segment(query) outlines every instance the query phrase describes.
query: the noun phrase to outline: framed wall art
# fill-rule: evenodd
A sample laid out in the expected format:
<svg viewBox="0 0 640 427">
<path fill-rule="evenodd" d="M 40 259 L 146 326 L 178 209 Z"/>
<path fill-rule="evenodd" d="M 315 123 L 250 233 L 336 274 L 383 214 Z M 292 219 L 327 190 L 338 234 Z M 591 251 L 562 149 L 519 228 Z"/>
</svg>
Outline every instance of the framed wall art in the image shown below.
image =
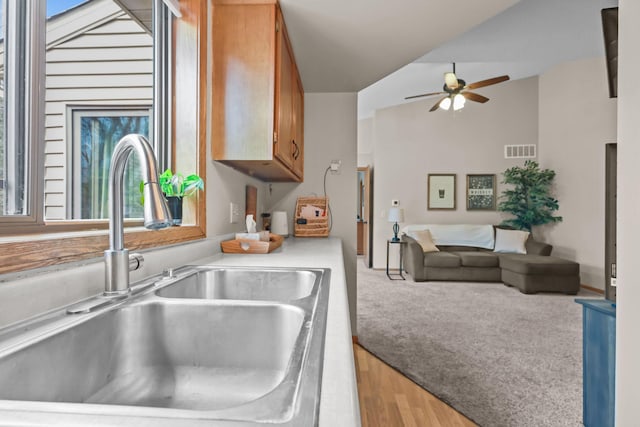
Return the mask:
<svg viewBox="0 0 640 427">
<path fill-rule="evenodd" d="M 466 192 L 467 210 L 496 210 L 496 174 L 467 174 L 467 188 Z"/>
<path fill-rule="evenodd" d="M 428 201 L 427 208 L 430 210 L 455 210 L 456 206 L 456 174 L 428 174 Z"/>
</svg>

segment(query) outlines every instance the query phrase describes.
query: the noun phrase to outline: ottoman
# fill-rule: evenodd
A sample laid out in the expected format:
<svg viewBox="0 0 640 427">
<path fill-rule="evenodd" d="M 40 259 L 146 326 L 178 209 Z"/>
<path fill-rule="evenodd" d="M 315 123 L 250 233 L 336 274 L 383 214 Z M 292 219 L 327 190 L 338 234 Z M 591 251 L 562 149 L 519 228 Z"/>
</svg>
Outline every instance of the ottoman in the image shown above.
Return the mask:
<svg viewBox="0 0 640 427">
<path fill-rule="evenodd" d="M 573 295 L 577 293 L 580 287 L 579 264 L 575 262 L 551 256 L 510 254 L 500 255 L 501 278 L 506 285 L 516 287 L 523 293 L 528 294 L 540 292 L 560 292 Z"/>
</svg>

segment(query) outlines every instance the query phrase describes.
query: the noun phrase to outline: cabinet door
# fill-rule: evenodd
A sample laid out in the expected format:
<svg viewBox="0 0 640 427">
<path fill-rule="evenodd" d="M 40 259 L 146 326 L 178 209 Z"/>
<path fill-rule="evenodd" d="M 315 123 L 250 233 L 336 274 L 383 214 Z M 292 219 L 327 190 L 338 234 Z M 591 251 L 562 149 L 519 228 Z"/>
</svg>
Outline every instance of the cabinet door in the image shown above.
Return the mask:
<svg viewBox="0 0 640 427">
<path fill-rule="evenodd" d="M 274 126 L 274 77 L 276 48 L 274 34 L 276 13 L 274 5 L 254 5 L 216 4 L 213 14 L 212 35 L 212 43 L 214 47 L 211 100 L 212 104 L 211 115 L 212 155 L 214 160 L 243 162 L 256 160 L 271 161 Z"/>
<path fill-rule="evenodd" d="M 293 78 L 294 68 L 293 57 L 291 53 L 281 13 L 278 9 L 276 24 L 276 75 L 275 98 L 275 116 L 274 145 L 274 156 L 291 169 L 293 165 L 292 133 L 293 87 Z"/>
<path fill-rule="evenodd" d="M 304 170 L 304 97 L 303 88 L 297 72 L 294 73 L 293 90 L 293 128 L 292 147 L 293 151 L 292 155 L 293 159 L 293 172 L 303 180 Z"/>
</svg>

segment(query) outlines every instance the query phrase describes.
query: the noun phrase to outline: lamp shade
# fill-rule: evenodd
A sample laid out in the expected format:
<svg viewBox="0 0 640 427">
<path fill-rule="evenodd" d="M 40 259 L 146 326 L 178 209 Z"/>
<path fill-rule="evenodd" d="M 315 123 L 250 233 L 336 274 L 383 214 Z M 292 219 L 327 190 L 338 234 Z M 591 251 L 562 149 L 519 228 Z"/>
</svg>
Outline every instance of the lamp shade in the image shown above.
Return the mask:
<svg viewBox="0 0 640 427">
<path fill-rule="evenodd" d="M 448 98 L 444 98 L 439 104 L 439 108 L 443 109 L 444 110 L 449 110 L 449 109 L 451 106 L 452 101 L 450 97 L 446 97 Z"/>
<path fill-rule="evenodd" d="M 459 93 L 454 96 L 453 101 L 453 109 L 456 111 L 461 109 L 464 107 L 466 100 L 464 96 Z"/>
<path fill-rule="evenodd" d="M 403 222 L 404 220 L 404 209 L 395 207 L 393 207 L 389 209 L 388 216 L 388 222 L 394 223 L 399 222 Z"/>
</svg>

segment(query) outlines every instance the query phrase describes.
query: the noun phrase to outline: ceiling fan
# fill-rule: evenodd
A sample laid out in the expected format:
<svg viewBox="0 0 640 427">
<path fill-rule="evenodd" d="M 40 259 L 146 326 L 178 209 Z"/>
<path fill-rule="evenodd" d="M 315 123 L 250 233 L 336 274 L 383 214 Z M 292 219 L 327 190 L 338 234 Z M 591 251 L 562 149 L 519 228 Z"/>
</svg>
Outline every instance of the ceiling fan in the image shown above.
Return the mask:
<svg viewBox="0 0 640 427">
<path fill-rule="evenodd" d="M 410 96 L 405 98 L 405 100 L 438 95 L 446 95 L 438 100 L 429 111 L 432 112 L 440 108 L 448 111 L 452 105 L 454 110 L 459 110 L 464 107 L 466 100 L 482 103 L 489 101 L 488 97 L 469 91 L 471 89 L 475 89 L 503 82 L 509 80 L 509 75 L 500 76 L 468 84 L 463 80 L 458 78 L 455 73 L 455 63 L 453 63 L 453 72 L 447 72 L 444 76 L 445 81 L 442 92 L 436 92 Z"/>
</svg>

